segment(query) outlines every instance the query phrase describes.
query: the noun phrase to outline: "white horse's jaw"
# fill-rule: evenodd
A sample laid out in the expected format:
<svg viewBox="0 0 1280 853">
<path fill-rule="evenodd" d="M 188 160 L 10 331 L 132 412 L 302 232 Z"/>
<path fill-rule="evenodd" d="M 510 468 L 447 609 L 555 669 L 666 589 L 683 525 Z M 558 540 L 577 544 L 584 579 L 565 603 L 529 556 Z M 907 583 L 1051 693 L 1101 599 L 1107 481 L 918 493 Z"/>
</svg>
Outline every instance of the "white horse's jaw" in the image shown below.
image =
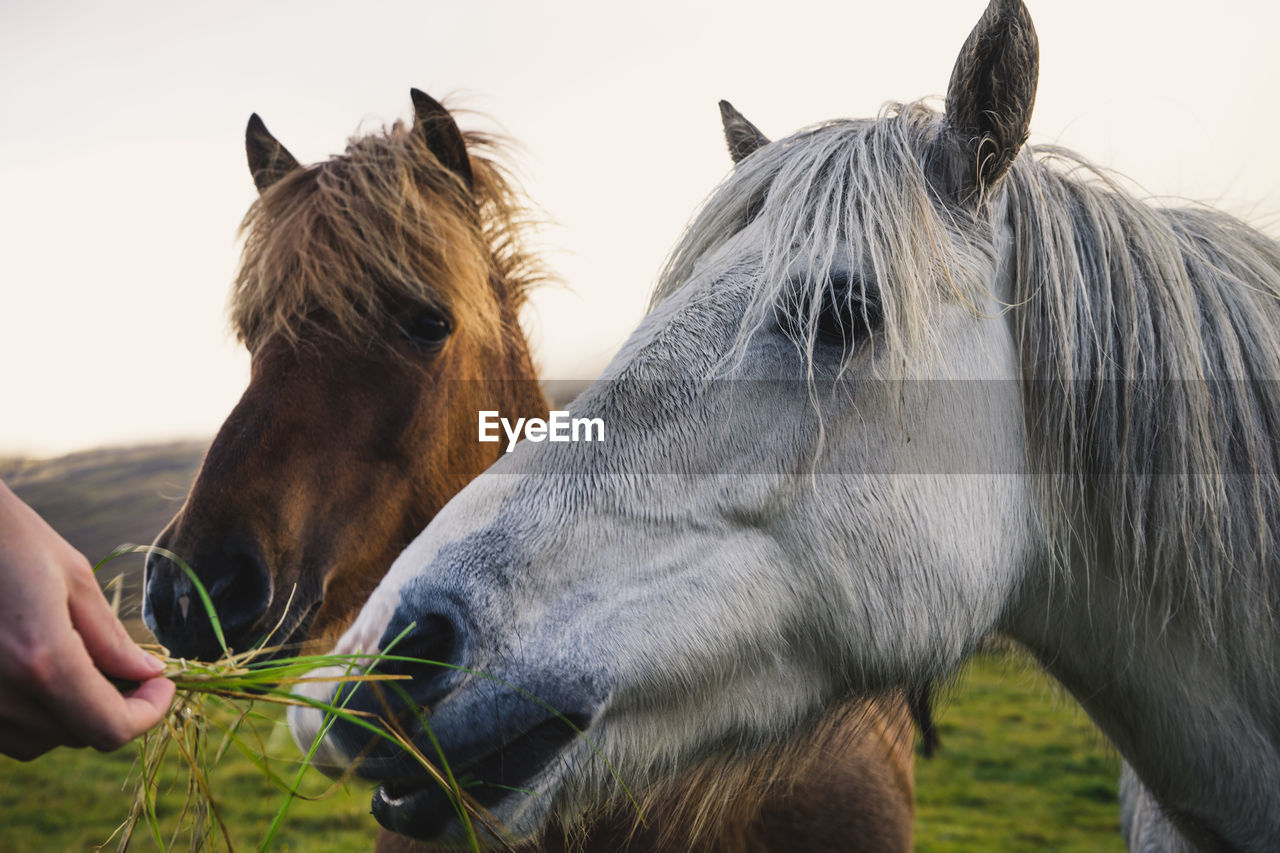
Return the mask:
<svg viewBox="0 0 1280 853">
<path fill-rule="evenodd" d="M 311 754 L 313 765 L 328 775 L 336 778 L 342 775 L 351 761 L 328 739 L 319 739 L 326 714 L 316 707 L 294 705 L 289 707 L 287 717 L 291 732 L 295 742 L 304 755 Z M 293 693 L 317 702 L 328 704 L 332 702 L 336 682 L 316 680 L 302 682 L 294 686 Z M 349 673 L 345 667 L 331 666 L 317 669 L 308 674 L 309 679 L 341 678 Z"/>
</svg>

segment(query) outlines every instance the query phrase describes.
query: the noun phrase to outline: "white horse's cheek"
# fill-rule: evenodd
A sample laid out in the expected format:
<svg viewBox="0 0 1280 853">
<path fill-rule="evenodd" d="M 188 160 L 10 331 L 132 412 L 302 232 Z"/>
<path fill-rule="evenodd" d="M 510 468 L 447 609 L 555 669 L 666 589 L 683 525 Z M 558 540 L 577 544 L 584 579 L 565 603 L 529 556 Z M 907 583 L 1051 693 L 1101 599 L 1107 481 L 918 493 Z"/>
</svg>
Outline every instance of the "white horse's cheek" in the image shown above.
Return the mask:
<svg viewBox="0 0 1280 853">
<path fill-rule="evenodd" d="M 820 588 L 846 590 L 841 597 L 827 597 L 833 607 L 829 623 L 844 626 L 845 660 L 856 662 L 853 670 L 890 678 L 941 677 L 960 665 L 973 644 L 996 627 L 1029 553 L 1028 495 L 1023 478 L 1009 475 L 935 474 L 873 478 L 864 485 L 882 500 L 865 499 L 864 511 L 868 517 L 884 516 L 883 520 L 866 525 L 851 550 L 857 561 L 842 577 L 819 578 Z M 993 519 L 1005 520 L 998 533 L 983 529 Z M 943 506 L 961 507 L 959 512 L 944 511 Z M 902 507 L 912 508 L 910 513 L 897 512 Z"/>
</svg>

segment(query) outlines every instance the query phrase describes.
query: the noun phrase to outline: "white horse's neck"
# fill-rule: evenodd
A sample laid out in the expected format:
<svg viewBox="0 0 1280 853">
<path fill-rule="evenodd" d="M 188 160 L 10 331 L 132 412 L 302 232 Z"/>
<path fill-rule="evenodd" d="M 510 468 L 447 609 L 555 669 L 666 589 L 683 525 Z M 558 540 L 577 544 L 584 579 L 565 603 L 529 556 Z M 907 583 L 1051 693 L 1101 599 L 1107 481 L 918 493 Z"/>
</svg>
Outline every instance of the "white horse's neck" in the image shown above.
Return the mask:
<svg viewBox="0 0 1280 853">
<path fill-rule="evenodd" d="M 1143 607 L 1111 580 L 1112 571 L 1080 568 L 1070 581 L 1050 581 L 1047 568 L 1039 581 L 1026 584 L 1002 629 L 1032 650 L 1047 670 L 1068 688 L 1159 799 L 1172 822 L 1204 849 L 1270 850 L 1280 835 L 1280 752 L 1277 748 L 1277 713 L 1250 685 L 1266 682 L 1271 674 L 1248 672 L 1249 661 L 1276 660 L 1274 653 L 1264 658 L 1220 646 L 1208 646 L 1195 619 L 1178 619 L 1161 624 L 1155 607 L 1145 625 Z"/>
<path fill-rule="evenodd" d="M 1280 659 L 1280 643 L 1275 636 L 1242 638 L 1240 631 L 1221 631 L 1218 643 L 1208 639 L 1199 615 L 1147 604 L 1132 587 L 1115 581 L 1133 574 L 1120 557 L 1099 550 L 1093 565 L 1078 556 L 1065 571 L 1045 557 L 1019 589 L 999 629 L 1028 647 L 1052 675 L 1065 685 L 1114 744 L 1161 805 L 1165 816 L 1200 850 L 1273 850 L 1280 835 L 1280 709 L 1265 686 L 1277 683 L 1274 660 Z M 1015 249 L 1005 211 L 997 207 L 997 297 L 1012 306 L 1020 301 L 1013 275 Z M 1126 807 L 1155 806 L 1139 792 Z M 1160 816 L 1146 815 L 1148 828 L 1160 829 Z M 1087 522 L 1078 518 L 1068 529 L 1083 530 Z M 1007 318 L 1012 334 L 1017 334 L 1012 311 Z"/>
</svg>

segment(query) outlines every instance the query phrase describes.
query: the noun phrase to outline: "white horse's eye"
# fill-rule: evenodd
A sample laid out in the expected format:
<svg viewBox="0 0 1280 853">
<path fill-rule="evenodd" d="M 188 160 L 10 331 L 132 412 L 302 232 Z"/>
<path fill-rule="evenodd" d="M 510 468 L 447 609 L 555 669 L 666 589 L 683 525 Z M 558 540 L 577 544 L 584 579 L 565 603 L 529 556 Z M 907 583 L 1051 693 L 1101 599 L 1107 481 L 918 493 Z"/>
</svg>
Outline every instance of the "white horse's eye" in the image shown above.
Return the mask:
<svg viewBox="0 0 1280 853">
<path fill-rule="evenodd" d="M 779 324 L 786 334 L 799 342 L 814 341 L 815 345 L 837 347 L 847 352 L 859 346 L 881 327 L 883 319 L 879 290 L 856 275 L 844 272 L 832 272 L 819 288 L 807 281 L 798 284 L 792 303 L 779 312 Z M 821 296 L 821 304 L 814 311 L 813 304 L 816 289 Z"/>
</svg>

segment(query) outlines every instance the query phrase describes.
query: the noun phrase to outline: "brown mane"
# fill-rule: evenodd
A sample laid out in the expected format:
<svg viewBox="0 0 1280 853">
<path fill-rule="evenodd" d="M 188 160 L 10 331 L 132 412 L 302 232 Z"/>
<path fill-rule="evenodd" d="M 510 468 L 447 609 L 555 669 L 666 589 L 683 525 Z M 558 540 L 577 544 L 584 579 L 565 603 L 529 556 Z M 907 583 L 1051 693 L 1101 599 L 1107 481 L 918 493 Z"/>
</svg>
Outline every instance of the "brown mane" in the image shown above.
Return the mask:
<svg viewBox="0 0 1280 853">
<path fill-rule="evenodd" d="M 734 748 L 707 756 L 683 772 L 639 793 L 639 809 L 624 800 L 613 799 L 613 814 L 629 818 L 627 850 L 658 851 L 708 850 L 717 853 L 748 853 L 755 850 L 802 851 L 853 849 L 878 851 L 910 849 L 914 788 L 913 755 L 916 729 L 899 693 L 873 698 L 850 698 L 810 724 L 795 738 L 759 747 L 744 755 Z M 602 848 L 586 843 L 582 853 L 602 853 Z M 607 826 L 612 815 L 588 815 Z"/>
<path fill-rule="evenodd" d="M 491 134 L 464 132 L 473 174 L 473 188 L 440 163 L 421 135 L 399 121 L 381 132 L 350 138 L 345 153 L 289 174 L 265 190 L 250 207 L 240 227 L 246 243 L 230 300 L 230 320 L 238 338 L 252 351 L 276 333 L 296 342 L 300 329 L 323 317 L 324 330 L 356 348 L 372 347 L 393 338 L 386 331 L 399 323 L 404 304 L 428 303 L 447 312 L 457 324 L 476 330 L 478 339 L 500 339 L 500 295 L 505 295 L 518 308 L 530 287 L 546 278 L 543 267 L 524 249 L 524 235 L 533 221 L 509 172 L 492 158 L 503 146 Z"/>
</svg>

